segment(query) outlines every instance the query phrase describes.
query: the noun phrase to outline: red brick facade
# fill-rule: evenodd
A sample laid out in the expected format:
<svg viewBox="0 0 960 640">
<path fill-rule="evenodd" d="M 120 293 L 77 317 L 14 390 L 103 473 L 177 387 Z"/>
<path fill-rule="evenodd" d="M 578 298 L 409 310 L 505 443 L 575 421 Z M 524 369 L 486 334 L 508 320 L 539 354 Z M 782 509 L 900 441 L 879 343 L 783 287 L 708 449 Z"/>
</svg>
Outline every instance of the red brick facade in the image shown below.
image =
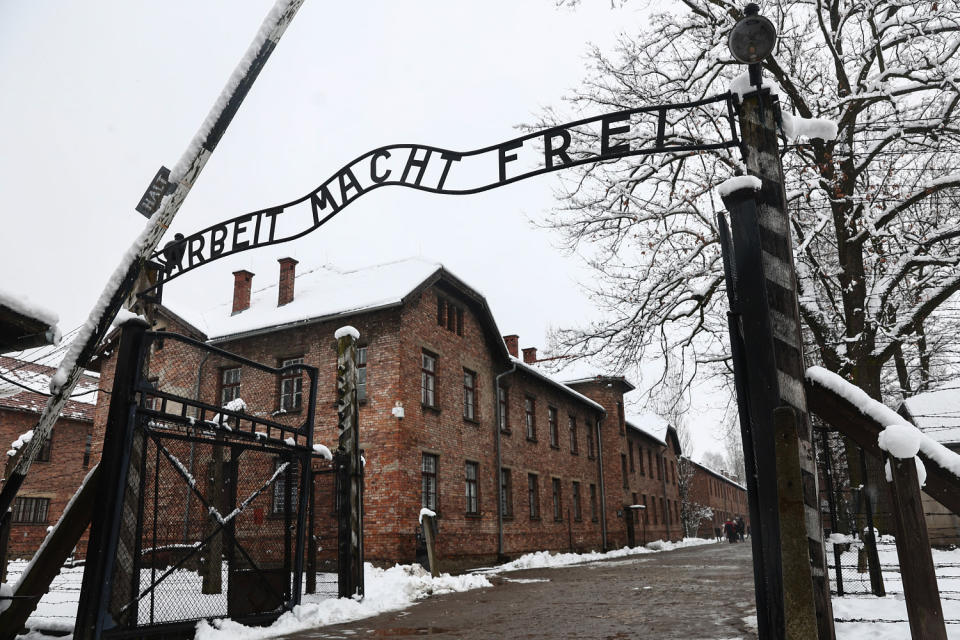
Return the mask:
<svg viewBox="0 0 960 640">
<path fill-rule="evenodd" d="M 745 487 L 720 473 L 694 462 L 693 467 L 694 471 L 691 483 L 691 500 L 697 504 L 709 507 L 712 511 L 712 517 L 701 521 L 696 536 L 708 538 L 715 535 L 717 530 L 721 531 L 726 520 L 742 517 L 746 525 L 750 525 L 749 509 Z"/>
</svg>

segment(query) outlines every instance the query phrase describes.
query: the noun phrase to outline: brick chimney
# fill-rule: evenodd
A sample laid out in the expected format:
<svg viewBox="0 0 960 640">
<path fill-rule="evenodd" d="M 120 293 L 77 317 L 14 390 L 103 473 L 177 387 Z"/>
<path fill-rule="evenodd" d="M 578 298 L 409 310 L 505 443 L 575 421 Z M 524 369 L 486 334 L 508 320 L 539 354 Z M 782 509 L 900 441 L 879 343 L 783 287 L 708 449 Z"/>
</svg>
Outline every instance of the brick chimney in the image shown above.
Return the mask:
<svg viewBox="0 0 960 640">
<path fill-rule="evenodd" d="M 232 314 L 237 314 L 250 307 L 251 290 L 253 273 L 245 270 L 241 270 L 233 273 L 235 278 L 234 287 Z"/>
<path fill-rule="evenodd" d="M 278 306 L 282 306 L 294 300 L 295 268 L 299 261 L 289 257 L 278 259 L 280 267 L 278 294 Z"/>
<path fill-rule="evenodd" d="M 507 335 L 502 337 L 504 341 L 508 350 L 509 354 L 515 358 L 519 357 L 519 335 Z"/>
<path fill-rule="evenodd" d="M 537 362 L 537 347 L 529 347 L 522 349 L 523 359 L 524 363 L 529 364 L 533 364 Z"/>
</svg>

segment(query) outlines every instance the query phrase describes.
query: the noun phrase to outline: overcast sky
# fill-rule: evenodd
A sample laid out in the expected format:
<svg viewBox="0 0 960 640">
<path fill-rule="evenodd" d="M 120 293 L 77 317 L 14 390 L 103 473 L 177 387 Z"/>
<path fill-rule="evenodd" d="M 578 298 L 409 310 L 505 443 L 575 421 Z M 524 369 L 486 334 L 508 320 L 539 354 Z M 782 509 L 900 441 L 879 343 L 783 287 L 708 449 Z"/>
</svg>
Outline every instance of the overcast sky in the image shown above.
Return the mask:
<svg viewBox="0 0 960 640">
<path fill-rule="evenodd" d="M 585 77 L 589 42 L 609 49 L 619 34 L 643 26 L 649 7 L 644 1 L 613 9 L 606 0 L 594 0 L 573 11 L 557 8 L 552 0 L 322 2 L 306 0 L 178 215 L 172 230 L 187 234 L 218 221 L 304 196 L 359 154 L 389 143 L 422 143 L 463 151 L 506 141 L 547 105 L 578 118 L 562 97 Z M 4 289 L 20 291 L 58 312 L 64 332 L 82 322 L 124 250 L 146 222 L 133 209 L 159 165 L 174 166 L 271 6 L 272 0 L 213 0 L 28 2 L 0 0 L 0 198 L 4 240 L 0 257 Z M 590 277 L 577 258 L 561 255 L 554 235 L 530 224 L 550 212 L 558 177 L 548 175 L 472 196 L 440 196 L 399 188 L 380 189 L 364 196 L 319 231 L 294 242 L 240 254 L 185 275 L 167 288 L 164 301 L 174 307 L 229 296 L 235 269 L 255 272 L 254 286 L 277 279 L 277 257 L 294 256 L 305 267 L 328 263 L 350 268 L 416 255 L 437 260 L 486 296 L 502 332 L 520 334 L 521 347 L 544 346 L 548 329 L 582 322 L 594 313 L 577 285 Z M 698 400 L 696 452 L 719 447 L 710 436 L 719 414 Z"/>
</svg>

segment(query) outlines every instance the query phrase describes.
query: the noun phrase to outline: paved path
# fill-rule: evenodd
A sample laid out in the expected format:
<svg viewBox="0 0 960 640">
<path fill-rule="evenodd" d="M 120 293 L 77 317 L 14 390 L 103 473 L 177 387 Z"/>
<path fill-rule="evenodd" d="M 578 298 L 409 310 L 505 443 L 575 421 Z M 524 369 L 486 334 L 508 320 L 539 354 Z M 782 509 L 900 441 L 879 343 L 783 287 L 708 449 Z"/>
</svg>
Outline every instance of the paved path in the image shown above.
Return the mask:
<svg viewBox="0 0 960 640">
<path fill-rule="evenodd" d="M 756 634 L 745 622 L 743 617 L 755 615 L 750 544 L 714 544 L 666 552 L 618 559 L 572 567 L 508 572 L 494 579 L 495 587 L 429 598 L 406 610 L 287 636 L 298 639 L 359 640 L 363 638 L 430 636 L 437 639 L 623 639 L 643 637 L 684 640 L 756 640 Z"/>
</svg>

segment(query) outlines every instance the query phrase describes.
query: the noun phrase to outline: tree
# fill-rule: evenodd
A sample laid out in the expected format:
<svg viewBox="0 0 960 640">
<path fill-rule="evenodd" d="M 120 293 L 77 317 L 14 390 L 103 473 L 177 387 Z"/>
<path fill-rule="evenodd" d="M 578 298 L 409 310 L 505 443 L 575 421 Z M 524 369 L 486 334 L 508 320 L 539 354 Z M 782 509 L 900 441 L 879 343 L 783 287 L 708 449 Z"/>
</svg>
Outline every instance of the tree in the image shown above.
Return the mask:
<svg viewBox="0 0 960 640">
<path fill-rule="evenodd" d="M 960 210 L 956 207 L 960 182 L 958 105 L 960 101 L 960 8 L 955 2 L 880 0 L 785 0 L 764 8 L 780 34 L 776 50 L 763 63 L 765 74 L 780 86 L 783 112 L 835 120 L 839 133 L 835 141 L 793 141 L 783 152 L 803 323 L 810 356 L 880 399 L 885 382 L 893 392 L 923 388 L 946 362 L 933 357 L 930 342 L 949 343 L 948 358 L 957 359 L 956 317 L 942 311 L 956 302 L 960 283 Z M 738 149 L 701 152 L 657 153 L 614 162 L 585 165 L 562 175 L 558 211 L 543 223 L 560 232 L 565 248 L 583 254 L 597 275 L 587 286 L 604 317 L 593 324 L 556 331 L 551 340 L 555 353 L 613 362 L 622 371 L 652 355 L 729 368 L 724 285 L 715 216 L 721 207 L 713 187 L 742 169 Z M 741 3 L 728 0 L 682 0 L 675 12 L 656 16 L 634 37 L 622 36 L 613 54 L 592 50 L 593 72 L 571 96 L 571 105 L 583 113 L 689 101 L 725 92 L 733 78 L 744 70 L 727 53 L 726 36 L 742 11 Z M 726 127 L 722 106 L 697 108 L 683 121 L 667 122 L 666 137 L 708 142 L 717 140 Z M 629 144 L 652 146 L 656 126 L 633 127 Z M 572 144 L 599 145 L 600 131 L 581 130 Z M 535 126 L 558 124 L 565 118 L 549 109 Z M 687 382 L 696 372 L 696 366 L 686 370 Z"/>
<path fill-rule="evenodd" d="M 677 479 L 681 510 L 680 517 L 685 537 L 695 537 L 699 530 L 700 522 L 704 519 L 713 518 L 713 512 L 711 508 L 694 500 L 692 493 L 692 486 L 697 467 L 689 458 L 683 456 L 678 459 L 677 466 Z"/>
</svg>

